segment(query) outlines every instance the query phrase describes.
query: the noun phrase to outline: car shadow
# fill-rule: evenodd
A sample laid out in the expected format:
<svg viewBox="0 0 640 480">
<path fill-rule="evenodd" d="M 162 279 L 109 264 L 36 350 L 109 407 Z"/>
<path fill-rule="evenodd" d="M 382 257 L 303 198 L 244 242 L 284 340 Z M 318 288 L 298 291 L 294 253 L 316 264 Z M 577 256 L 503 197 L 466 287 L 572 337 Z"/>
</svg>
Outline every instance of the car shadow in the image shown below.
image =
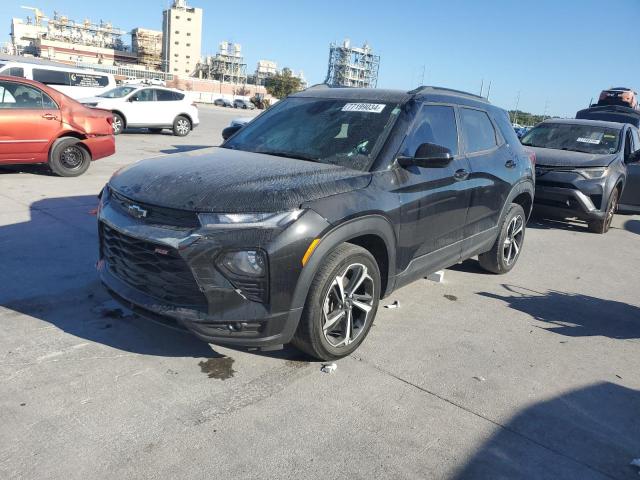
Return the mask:
<svg viewBox="0 0 640 480">
<path fill-rule="evenodd" d="M 164 154 L 169 154 L 182 153 L 199 150 L 204 149 L 210 148 L 214 145 L 174 145 L 169 148 L 163 149 L 159 151 Z"/>
<path fill-rule="evenodd" d="M 552 229 L 581 232 L 589 232 L 587 224 L 585 223 L 574 220 L 562 219 L 546 218 L 537 216 L 531 218 L 527 224 L 527 228 L 543 230 Z"/>
<path fill-rule="evenodd" d="M 186 332 L 164 327 L 139 317 L 114 302 L 99 282 L 95 269 L 98 250 L 98 239 L 95 212 L 98 197 L 91 195 L 46 199 L 35 202 L 30 207 L 29 220 L 0 226 L 0 251 L 11 252 L 11 255 L 1 255 L 3 265 L 0 269 L 0 307 L 48 323 L 72 335 L 128 352 L 167 357 L 199 357 L 214 358 L 217 354 L 209 344 Z"/>
<path fill-rule="evenodd" d="M 551 290 L 544 292 L 539 292 L 523 287 L 503 284 L 502 286 L 508 293 L 504 295 L 480 291 L 478 295 L 506 302 L 510 308 L 527 314 L 539 321 L 548 324 L 540 328 L 550 332 L 569 337 L 579 337 L 602 336 L 614 339 L 640 339 L 640 307 L 613 300 L 608 300 L 577 293 L 570 293 Z"/>
<path fill-rule="evenodd" d="M 632 233 L 639 234 L 640 236 L 640 220 L 627 220 L 624 224 L 624 229 Z"/>
<path fill-rule="evenodd" d="M 7 174 L 18 174 L 22 173 L 43 176 L 55 176 L 46 164 L 19 164 L 15 165 L 6 165 L 0 166 L 0 175 Z"/>
<path fill-rule="evenodd" d="M 640 392 L 614 383 L 600 382 L 573 390 L 545 401 L 539 402 L 523 410 L 504 423 L 498 424 L 494 434 L 472 453 L 471 458 L 451 477 L 457 480 L 510 479 L 564 479 L 637 478 L 637 469 L 629 465 L 631 460 L 640 456 L 640 416 Z"/>
</svg>

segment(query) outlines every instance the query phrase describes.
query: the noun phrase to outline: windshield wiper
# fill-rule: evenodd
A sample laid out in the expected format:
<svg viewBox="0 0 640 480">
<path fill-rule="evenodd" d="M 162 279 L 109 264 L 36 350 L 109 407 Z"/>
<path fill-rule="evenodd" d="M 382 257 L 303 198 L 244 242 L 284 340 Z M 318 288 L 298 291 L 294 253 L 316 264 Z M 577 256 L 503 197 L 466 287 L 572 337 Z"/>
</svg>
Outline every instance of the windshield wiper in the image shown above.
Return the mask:
<svg viewBox="0 0 640 480">
<path fill-rule="evenodd" d="M 318 162 L 321 160 L 318 158 L 299 153 L 294 152 L 278 151 L 264 151 L 256 150 L 255 153 L 259 153 L 268 155 L 277 156 L 288 158 L 297 159 L 314 162 Z"/>
</svg>

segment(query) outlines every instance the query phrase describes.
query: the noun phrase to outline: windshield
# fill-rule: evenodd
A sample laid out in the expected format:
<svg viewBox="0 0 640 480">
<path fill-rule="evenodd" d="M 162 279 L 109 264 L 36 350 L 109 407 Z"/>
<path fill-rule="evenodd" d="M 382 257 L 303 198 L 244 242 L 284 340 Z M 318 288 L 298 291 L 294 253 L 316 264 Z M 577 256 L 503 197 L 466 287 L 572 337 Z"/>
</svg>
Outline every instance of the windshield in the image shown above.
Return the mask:
<svg viewBox="0 0 640 480">
<path fill-rule="evenodd" d="M 521 143 L 526 146 L 539 147 L 580 152 L 594 154 L 604 154 L 617 153 L 619 146 L 619 130 L 611 128 L 587 125 L 569 124 L 559 124 L 549 123 L 536 126 L 522 138 Z"/>
<path fill-rule="evenodd" d="M 97 97 L 110 98 L 121 98 L 127 95 L 137 89 L 137 87 L 125 86 L 120 86 L 122 87 L 117 87 L 101 94 Z"/>
<path fill-rule="evenodd" d="M 280 102 L 253 121 L 224 143 L 223 147 L 253 152 L 270 154 L 339 165 L 358 170 L 367 170 L 384 142 L 400 110 L 396 104 L 356 102 L 346 100 L 311 98 L 289 98 Z"/>
</svg>

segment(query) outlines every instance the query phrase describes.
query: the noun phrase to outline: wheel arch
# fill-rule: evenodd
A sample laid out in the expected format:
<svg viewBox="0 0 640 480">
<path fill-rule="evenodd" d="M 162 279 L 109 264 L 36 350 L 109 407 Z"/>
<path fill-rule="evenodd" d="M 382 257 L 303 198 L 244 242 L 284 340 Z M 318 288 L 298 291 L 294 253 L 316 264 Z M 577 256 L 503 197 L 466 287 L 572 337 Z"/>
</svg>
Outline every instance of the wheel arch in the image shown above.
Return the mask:
<svg viewBox="0 0 640 480">
<path fill-rule="evenodd" d="M 191 115 L 183 112 L 184 113 L 179 113 L 175 116 L 174 121 L 179 117 L 182 116 L 188 119 L 190 123 L 192 128 L 193 128 L 193 120 Z"/>
<path fill-rule="evenodd" d="M 522 181 L 514 185 L 507 197 L 499 218 L 502 219 L 509 205 L 513 203 L 519 204 L 523 208 L 528 219 L 532 213 L 535 191 L 535 189 L 532 183 L 528 181 Z"/>
<path fill-rule="evenodd" d="M 124 124 L 123 127 L 126 127 L 128 122 L 126 116 L 119 110 L 115 109 L 110 111 L 113 114 L 118 114 L 122 119 Z"/>
<path fill-rule="evenodd" d="M 93 159 L 93 155 L 91 151 L 82 141 L 86 139 L 87 137 L 78 132 L 73 131 L 69 131 L 61 134 L 52 141 L 49 147 L 47 158 L 47 162 L 51 162 L 51 156 L 55 147 L 62 141 L 69 138 L 74 138 L 79 140 L 79 146 L 84 149 L 89 156 L 91 161 Z"/>
<path fill-rule="evenodd" d="M 362 247 L 370 252 L 378 264 L 381 275 L 381 297 L 387 296 L 393 289 L 395 282 L 396 237 L 392 225 L 388 219 L 381 215 L 368 215 L 346 221 L 332 228 L 321 237 L 318 245 L 300 274 L 292 299 L 291 309 L 300 308 L 304 306 L 311 283 L 319 267 L 326 256 L 330 252 L 337 246 L 343 243 L 351 243 Z"/>
</svg>

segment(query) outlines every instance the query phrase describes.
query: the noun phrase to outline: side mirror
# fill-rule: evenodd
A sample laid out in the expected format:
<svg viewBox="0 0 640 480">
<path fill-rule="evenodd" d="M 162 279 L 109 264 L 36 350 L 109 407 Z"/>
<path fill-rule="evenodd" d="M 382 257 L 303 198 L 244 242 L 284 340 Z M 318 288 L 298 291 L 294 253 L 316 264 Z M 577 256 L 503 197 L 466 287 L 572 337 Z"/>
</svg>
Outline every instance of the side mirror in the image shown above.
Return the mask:
<svg viewBox="0 0 640 480">
<path fill-rule="evenodd" d="M 439 168 L 446 167 L 453 159 L 453 155 L 450 149 L 440 145 L 429 143 L 422 143 L 417 149 L 414 157 L 399 157 L 397 160 L 398 164 L 404 167 L 413 165 L 425 168 Z"/>
<path fill-rule="evenodd" d="M 222 134 L 223 139 L 226 140 L 232 136 L 237 132 L 244 126 L 242 125 L 233 125 L 235 126 L 230 126 L 223 129 Z"/>
<path fill-rule="evenodd" d="M 131 102 L 135 102 L 137 101 L 137 97 L 135 96 L 131 96 L 133 97 L 130 97 L 128 101 Z"/>
</svg>

